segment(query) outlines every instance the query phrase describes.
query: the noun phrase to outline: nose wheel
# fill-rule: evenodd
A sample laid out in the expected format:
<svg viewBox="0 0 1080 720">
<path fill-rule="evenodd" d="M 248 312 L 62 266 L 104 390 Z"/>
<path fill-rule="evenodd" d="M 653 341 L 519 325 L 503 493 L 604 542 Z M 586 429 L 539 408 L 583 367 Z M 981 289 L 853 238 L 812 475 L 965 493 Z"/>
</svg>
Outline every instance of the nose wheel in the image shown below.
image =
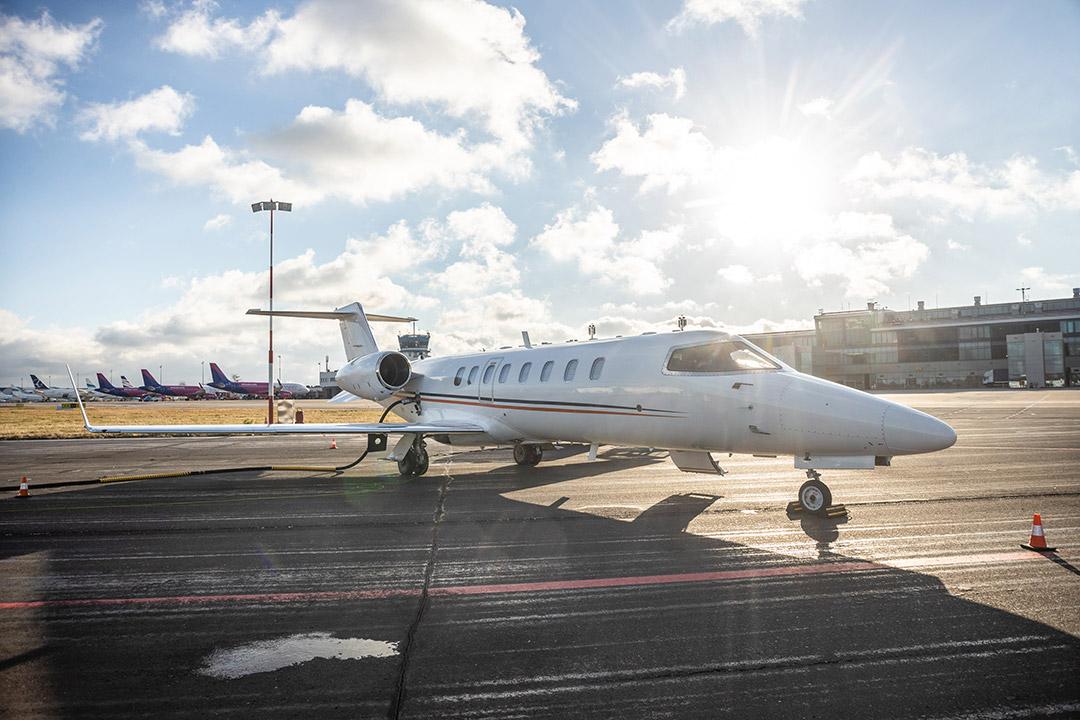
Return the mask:
<svg viewBox="0 0 1080 720">
<path fill-rule="evenodd" d="M 515 445 L 513 455 L 515 463 L 521 466 L 535 466 L 542 460 L 542 448 L 538 445 L 531 445 L 519 443 Z"/>
<path fill-rule="evenodd" d="M 800 488 L 798 494 L 798 501 L 804 510 L 812 514 L 824 516 L 832 503 L 832 495 L 827 485 L 821 481 L 821 475 L 815 470 L 806 470 L 808 479 Z"/>
</svg>

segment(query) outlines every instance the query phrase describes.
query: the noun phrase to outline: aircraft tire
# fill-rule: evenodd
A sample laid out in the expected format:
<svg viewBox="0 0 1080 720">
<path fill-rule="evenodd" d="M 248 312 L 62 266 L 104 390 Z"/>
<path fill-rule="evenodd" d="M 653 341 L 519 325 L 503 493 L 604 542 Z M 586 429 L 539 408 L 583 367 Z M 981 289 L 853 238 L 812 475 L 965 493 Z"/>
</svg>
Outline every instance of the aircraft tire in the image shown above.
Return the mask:
<svg viewBox="0 0 1080 720">
<path fill-rule="evenodd" d="M 542 450 L 540 446 L 536 445 L 517 444 L 514 448 L 514 457 L 515 463 L 521 466 L 535 466 L 542 460 Z"/>
<path fill-rule="evenodd" d="M 818 515 L 825 515 L 828 507 L 832 505 L 831 492 L 827 486 L 818 479 L 814 478 L 806 481 L 800 488 L 798 494 L 798 501 L 808 513 Z"/>
<path fill-rule="evenodd" d="M 422 447 L 418 449 L 420 450 L 414 449 L 409 452 L 416 453 L 417 461 L 414 471 L 415 476 L 422 476 L 428 471 L 430 458 L 426 449 Z"/>
<path fill-rule="evenodd" d="M 399 474 L 404 477 L 408 477 L 417 475 L 417 470 L 419 463 L 417 455 L 414 449 L 410 448 L 403 458 L 398 461 Z"/>
</svg>

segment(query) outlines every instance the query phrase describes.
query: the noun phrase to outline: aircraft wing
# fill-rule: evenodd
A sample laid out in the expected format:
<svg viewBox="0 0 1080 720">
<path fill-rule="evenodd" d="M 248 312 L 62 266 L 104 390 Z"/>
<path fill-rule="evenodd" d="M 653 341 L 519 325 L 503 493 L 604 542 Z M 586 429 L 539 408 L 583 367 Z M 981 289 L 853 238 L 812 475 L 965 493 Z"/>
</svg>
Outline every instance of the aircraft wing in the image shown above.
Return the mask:
<svg viewBox="0 0 1080 720">
<path fill-rule="evenodd" d="M 440 423 L 351 423 L 253 424 L 151 425 L 125 425 L 103 426 L 90 423 L 81 397 L 78 401 L 86 429 L 91 433 L 112 434 L 140 434 L 155 435 L 178 434 L 203 435 L 270 434 L 274 435 L 299 434 L 439 434 L 486 433 L 485 428 L 474 424 Z"/>
</svg>

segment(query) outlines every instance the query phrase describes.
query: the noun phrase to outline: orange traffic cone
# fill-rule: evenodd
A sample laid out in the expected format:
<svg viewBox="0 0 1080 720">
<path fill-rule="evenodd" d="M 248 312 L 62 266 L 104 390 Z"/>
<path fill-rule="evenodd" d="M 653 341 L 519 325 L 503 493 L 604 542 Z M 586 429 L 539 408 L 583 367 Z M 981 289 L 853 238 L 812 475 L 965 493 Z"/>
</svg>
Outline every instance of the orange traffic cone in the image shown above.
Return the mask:
<svg viewBox="0 0 1080 720">
<path fill-rule="evenodd" d="M 337 448 L 336 439 L 332 438 L 329 447 L 329 449 L 334 450 L 338 449 Z"/>
<path fill-rule="evenodd" d="M 1052 552 L 1057 549 L 1047 545 L 1042 525 L 1040 514 L 1036 513 L 1033 517 L 1033 523 L 1029 543 L 1021 544 L 1021 548 L 1041 552 Z"/>
<path fill-rule="evenodd" d="M 23 476 L 21 479 L 20 485 L 18 493 L 16 497 L 28 497 L 30 496 L 27 477 Z"/>
</svg>

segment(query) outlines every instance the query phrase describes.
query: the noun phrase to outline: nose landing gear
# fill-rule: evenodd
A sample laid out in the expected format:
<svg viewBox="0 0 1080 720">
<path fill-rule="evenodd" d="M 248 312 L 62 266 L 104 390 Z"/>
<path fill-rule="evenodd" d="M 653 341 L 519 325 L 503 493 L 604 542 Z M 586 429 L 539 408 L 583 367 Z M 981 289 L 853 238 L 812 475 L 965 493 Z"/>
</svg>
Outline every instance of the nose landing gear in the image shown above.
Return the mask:
<svg viewBox="0 0 1080 720">
<path fill-rule="evenodd" d="M 798 502 L 804 510 L 812 514 L 823 516 L 828 515 L 828 510 L 832 504 L 832 495 L 827 485 L 821 481 L 821 475 L 816 470 L 810 469 L 805 472 L 808 479 L 800 488 L 798 494 Z"/>
</svg>

